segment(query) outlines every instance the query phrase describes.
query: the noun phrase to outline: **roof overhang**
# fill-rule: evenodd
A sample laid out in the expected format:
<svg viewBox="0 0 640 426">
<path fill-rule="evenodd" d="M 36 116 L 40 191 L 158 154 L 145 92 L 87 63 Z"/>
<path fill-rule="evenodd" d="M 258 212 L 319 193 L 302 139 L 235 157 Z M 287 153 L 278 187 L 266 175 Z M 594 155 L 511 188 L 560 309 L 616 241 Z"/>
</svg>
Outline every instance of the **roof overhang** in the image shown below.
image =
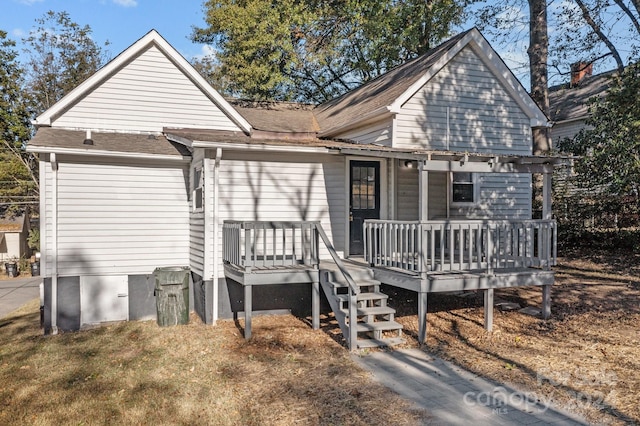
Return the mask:
<svg viewBox="0 0 640 426">
<path fill-rule="evenodd" d="M 117 158 L 126 158 L 152 160 L 169 161 L 188 163 L 191 161 L 191 157 L 186 156 L 170 155 L 154 154 L 130 152 L 124 152 L 90 149 L 80 149 L 53 147 L 27 146 L 27 152 L 42 154 L 49 154 L 54 153 L 58 155 L 70 155 L 93 156 Z"/>
</svg>

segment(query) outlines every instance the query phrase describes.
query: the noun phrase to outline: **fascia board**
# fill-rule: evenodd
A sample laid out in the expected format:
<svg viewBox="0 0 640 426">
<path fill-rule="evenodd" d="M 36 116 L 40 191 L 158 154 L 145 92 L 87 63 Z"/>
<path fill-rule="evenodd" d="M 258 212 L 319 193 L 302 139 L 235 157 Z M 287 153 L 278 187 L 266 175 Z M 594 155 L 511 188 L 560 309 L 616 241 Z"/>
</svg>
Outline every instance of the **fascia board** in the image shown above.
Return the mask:
<svg viewBox="0 0 640 426">
<path fill-rule="evenodd" d="M 262 144 L 252 144 L 232 143 L 205 141 L 197 141 L 197 140 L 192 143 L 193 148 L 202 148 L 209 149 L 216 148 L 236 150 L 272 152 L 308 153 L 324 154 L 333 153 L 337 153 L 337 150 L 332 150 L 325 147 L 306 147 L 297 145 L 293 146 L 274 145 Z"/>
<path fill-rule="evenodd" d="M 42 147 L 27 146 L 27 152 L 49 154 L 53 153 L 59 155 L 75 155 L 120 158 L 130 158 L 150 160 L 158 160 L 182 162 L 187 163 L 191 161 L 191 157 L 167 155 L 162 155 L 139 153 L 134 153 L 120 152 L 101 150 L 78 149 L 64 148 Z"/>
</svg>

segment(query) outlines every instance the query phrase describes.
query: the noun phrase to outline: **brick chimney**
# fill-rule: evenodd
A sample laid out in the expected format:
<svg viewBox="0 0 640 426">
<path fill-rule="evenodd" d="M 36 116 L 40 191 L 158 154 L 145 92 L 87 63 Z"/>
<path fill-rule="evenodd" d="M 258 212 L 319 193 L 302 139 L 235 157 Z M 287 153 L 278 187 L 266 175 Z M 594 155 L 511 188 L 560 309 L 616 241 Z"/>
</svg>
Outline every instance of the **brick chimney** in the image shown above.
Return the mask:
<svg viewBox="0 0 640 426">
<path fill-rule="evenodd" d="M 571 65 L 571 80 L 570 84 L 572 87 L 577 85 L 580 81 L 587 77 L 591 76 L 593 72 L 593 63 L 582 62 L 576 62 Z"/>
</svg>

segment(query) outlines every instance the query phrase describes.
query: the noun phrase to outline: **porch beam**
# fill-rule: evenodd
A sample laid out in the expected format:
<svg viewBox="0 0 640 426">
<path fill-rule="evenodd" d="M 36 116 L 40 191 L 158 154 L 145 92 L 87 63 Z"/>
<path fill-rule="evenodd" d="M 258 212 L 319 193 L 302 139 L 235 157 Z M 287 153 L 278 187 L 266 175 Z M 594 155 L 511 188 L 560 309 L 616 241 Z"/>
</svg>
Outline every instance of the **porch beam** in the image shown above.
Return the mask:
<svg viewBox="0 0 640 426">
<path fill-rule="evenodd" d="M 553 164 L 523 164 L 500 162 L 457 161 L 435 160 L 426 161 L 424 168 L 428 171 L 445 172 L 460 172 L 483 173 L 551 173 L 553 170 Z"/>
</svg>

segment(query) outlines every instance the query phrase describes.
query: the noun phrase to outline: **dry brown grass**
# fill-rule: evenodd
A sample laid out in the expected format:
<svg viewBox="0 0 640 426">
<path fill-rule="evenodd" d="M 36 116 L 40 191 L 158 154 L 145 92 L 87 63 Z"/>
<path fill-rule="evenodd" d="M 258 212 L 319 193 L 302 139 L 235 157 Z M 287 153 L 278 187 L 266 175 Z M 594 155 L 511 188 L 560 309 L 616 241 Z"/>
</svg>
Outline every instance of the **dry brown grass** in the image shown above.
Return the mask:
<svg viewBox="0 0 640 426">
<path fill-rule="evenodd" d="M 110 424 L 261 425 L 323 424 L 328 425 L 402 424 L 411 425 L 423 422 L 426 413 L 418 411 L 379 385 L 352 363 L 347 351 L 324 332 L 311 330 L 307 324 L 292 316 L 254 317 L 254 339 L 246 343 L 234 322 L 222 321 L 214 327 L 204 325 L 194 317 L 188 326 L 160 328 L 153 322 L 132 322 L 115 324 L 80 332 L 44 337 L 39 327 L 38 305 L 34 302 L 0 321 L 0 425 Z"/>
<path fill-rule="evenodd" d="M 43 337 L 38 326 L 37 304 L 32 304 L 0 322 L 0 424 L 248 424 L 418 424 L 427 418 L 375 382 L 352 363 L 335 326 L 324 320 L 323 331 L 312 331 L 306 322 L 291 316 L 254 317 L 254 339 L 245 343 L 235 323 L 222 321 L 216 327 L 206 326 L 193 317 L 190 326 L 159 328 L 152 322 L 121 323 L 77 333 Z M 495 312 L 493 333 L 483 331 L 482 294 L 464 298 L 434 294 L 429 299 L 427 351 L 442 356 L 483 376 L 538 394 L 578 413 L 599 424 L 640 424 L 640 263 L 637 254 L 619 253 L 614 256 L 599 254 L 561 259 L 553 292 L 553 317 L 546 321 L 516 312 Z M 390 301 L 398 310 L 398 321 L 404 323 L 408 346 L 417 346 L 416 302 L 414 293 L 394 290 Z M 497 297 L 525 305 L 540 306 L 540 288 L 499 290 Z"/>
<path fill-rule="evenodd" d="M 437 295 L 430 296 L 427 344 L 425 350 L 450 360 L 481 375 L 537 394 L 584 416 L 591 422 L 601 424 L 640 424 L 640 279 L 637 274 L 640 264 L 638 255 L 621 253 L 614 256 L 599 254 L 583 258 L 562 258 L 557 269 L 556 284 L 553 288 L 552 318 L 546 321 L 517 312 L 494 311 L 494 332 L 490 333 L 483 330 L 482 294 L 461 298 L 453 296 Z M 415 297 L 411 293 L 397 292 L 394 301 L 401 304 L 399 323 L 403 323 L 409 339 L 408 345 L 417 346 L 417 318 L 415 314 Z M 537 288 L 513 288 L 496 292 L 497 297 L 527 306 L 541 306 L 541 290 Z"/>
</svg>

